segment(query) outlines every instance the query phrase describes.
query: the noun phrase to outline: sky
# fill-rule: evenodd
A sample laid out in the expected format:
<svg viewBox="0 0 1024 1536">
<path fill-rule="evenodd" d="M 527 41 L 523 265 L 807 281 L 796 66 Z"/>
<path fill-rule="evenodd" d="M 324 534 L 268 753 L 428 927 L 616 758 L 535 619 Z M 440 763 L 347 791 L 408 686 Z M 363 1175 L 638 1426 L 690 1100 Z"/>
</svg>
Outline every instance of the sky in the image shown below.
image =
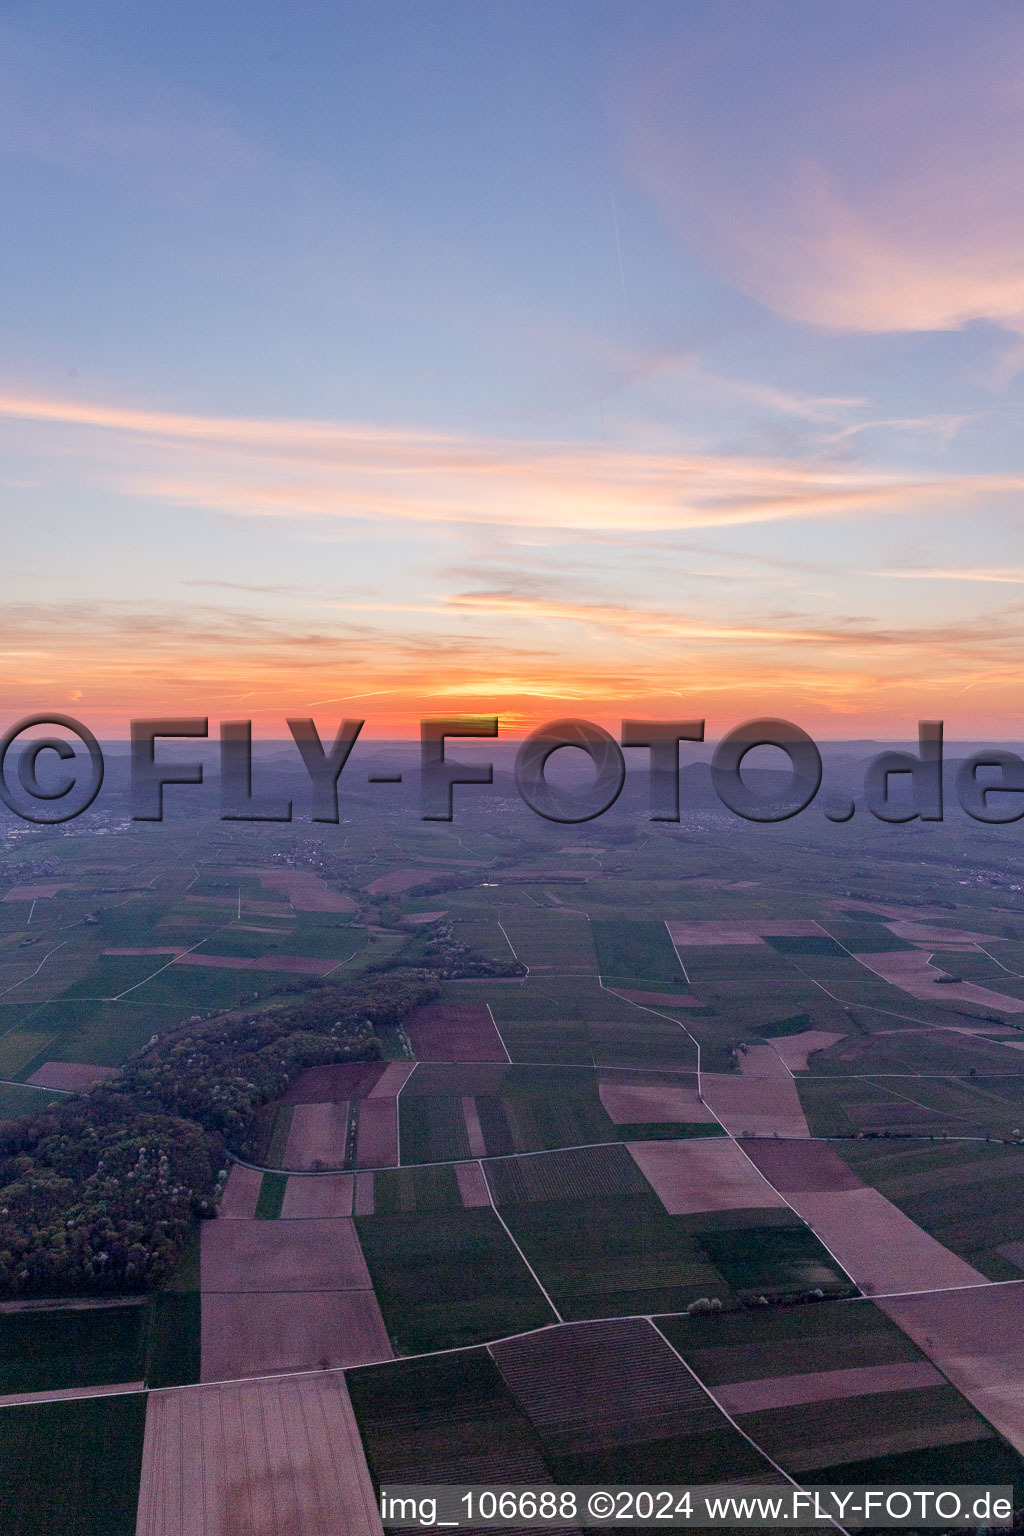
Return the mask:
<svg viewBox="0 0 1024 1536">
<path fill-rule="evenodd" d="M 950 735 L 995 740 L 1024 736 L 1024 9 L 1014 0 L 822 3 L 818 0 L 515 0 L 292 0 L 7 3 L 0 19 L 0 468 L 4 564 L 0 717 L 60 709 L 111 735 L 132 717 L 174 714 L 253 719 L 256 734 L 283 736 L 285 716 L 314 716 L 326 736 L 343 715 L 366 718 L 365 736 L 413 735 L 422 716 L 495 712 L 512 735 L 568 713 L 615 727 L 621 718 L 707 718 L 709 737 L 753 716 L 781 715 L 821 738 L 908 737 L 918 718 L 944 718 Z"/>
</svg>

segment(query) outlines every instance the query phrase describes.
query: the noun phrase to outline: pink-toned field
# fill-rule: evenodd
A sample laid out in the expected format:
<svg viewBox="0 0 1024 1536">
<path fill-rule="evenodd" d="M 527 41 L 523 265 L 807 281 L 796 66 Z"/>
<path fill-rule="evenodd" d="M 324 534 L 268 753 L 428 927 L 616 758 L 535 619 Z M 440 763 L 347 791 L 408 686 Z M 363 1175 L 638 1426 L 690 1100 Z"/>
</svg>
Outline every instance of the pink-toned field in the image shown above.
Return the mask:
<svg viewBox="0 0 1024 1536">
<path fill-rule="evenodd" d="M 403 916 L 401 920 L 404 924 L 415 926 L 421 925 L 435 921 L 446 915 L 447 908 L 441 910 L 429 912 L 410 914 Z"/>
<path fill-rule="evenodd" d="M 393 1166 L 398 1163 L 398 1126 L 397 1103 L 395 1098 L 382 1098 L 371 1095 L 361 1100 L 356 1143 L 356 1163 L 362 1168 Z"/>
<path fill-rule="evenodd" d="M 171 945 L 169 946 L 126 947 L 107 948 L 102 952 L 106 956 L 138 956 L 161 955 L 178 955 L 185 952 L 186 946 L 182 945 Z"/>
<path fill-rule="evenodd" d="M 343 1536 L 383 1536 L 375 1496 L 343 1375 L 335 1374 L 151 1392 L 147 1405 L 136 1536 Z"/>
<path fill-rule="evenodd" d="M 253 1292 L 370 1289 L 370 1278 L 351 1218 L 275 1221 L 213 1220 L 201 1225 L 201 1289 L 205 1295 L 212 1292 Z"/>
<path fill-rule="evenodd" d="M 366 892 L 370 897 L 397 895 L 418 885 L 425 884 L 436 878 L 444 871 L 439 869 L 420 868 L 416 869 L 406 868 L 377 878 L 365 887 Z"/>
<path fill-rule="evenodd" d="M 84 1092 L 95 1083 L 116 1077 L 121 1073 L 119 1068 L 72 1062 L 45 1062 L 27 1080 L 29 1085 L 75 1092 Z"/>
<path fill-rule="evenodd" d="M 487 1149 L 481 1126 L 478 1107 L 475 1098 L 468 1096 L 463 1096 L 460 1101 L 470 1154 L 475 1157 L 482 1157 L 487 1155 Z"/>
<path fill-rule="evenodd" d="M 358 903 L 351 897 L 331 890 L 320 876 L 311 871 L 283 870 L 272 869 L 256 871 L 264 887 L 282 889 L 286 891 L 292 907 L 298 911 L 348 913 L 358 911 Z M 246 875 L 254 872 L 242 871 Z"/>
<path fill-rule="evenodd" d="M 353 1210 L 354 1179 L 352 1174 L 325 1174 L 327 1175 L 288 1177 L 280 1215 L 283 1219 L 350 1217 Z"/>
<path fill-rule="evenodd" d="M 0 1395 L 0 1408 L 6 1407 L 62 1401 L 89 1397 L 118 1395 L 145 1390 L 145 1381 L 137 1381 L 93 1386 L 52 1389 L 32 1392 L 18 1392 Z"/>
<path fill-rule="evenodd" d="M 669 1213 L 684 1215 L 708 1211 L 783 1207 L 786 1202 L 766 1181 L 734 1142 L 723 1136 L 701 1140 L 635 1142 L 627 1144 L 628 1150 Z"/>
<path fill-rule="evenodd" d="M 362 1172 L 355 1175 L 353 1210 L 355 1215 L 374 1215 L 375 1205 L 374 1177 L 371 1172 Z"/>
<path fill-rule="evenodd" d="M 455 1171 L 463 1206 L 469 1208 L 487 1206 L 491 1204 L 490 1195 L 485 1176 L 479 1162 L 457 1163 Z"/>
<path fill-rule="evenodd" d="M 750 1043 L 746 1048 L 738 1051 L 739 1068 L 742 1075 L 751 1077 L 791 1079 L 791 1073 L 779 1054 L 774 1050 L 771 1043 Z"/>
<path fill-rule="evenodd" d="M 968 982 L 942 982 L 945 972 L 929 963 L 927 952 L 914 950 L 890 953 L 859 953 L 853 957 L 868 969 L 917 999 L 941 1004 L 962 1001 L 1012 1014 L 1024 1013 L 1024 1000 L 1011 997 Z"/>
<path fill-rule="evenodd" d="M 670 936 L 676 946 L 697 945 L 761 944 L 768 937 L 821 937 L 825 935 L 820 925 L 811 920 L 775 920 L 754 918 L 748 921 L 722 920 L 667 920 L 666 926 Z"/>
<path fill-rule="evenodd" d="M 820 1141 L 752 1140 L 743 1147 L 747 1155 L 775 1188 L 787 1195 L 797 1191 L 820 1192 L 861 1189 L 865 1187 L 861 1179 L 832 1146 Z"/>
<path fill-rule="evenodd" d="M 179 953 L 172 964 L 262 972 L 270 971 L 314 975 L 326 975 L 337 968 L 338 961 L 330 958 L 287 955 L 271 955 L 249 958 L 213 955 L 195 951 Z"/>
<path fill-rule="evenodd" d="M 984 1276 L 921 1229 L 914 1222 L 876 1190 L 868 1187 L 824 1192 L 792 1191 L 786 1197 L 860 1288 L 869 1294 L 987 1284 Z"/>
<path fill-rule="evenodd" d="M 1024 1281 L 960 1290 L 951 1290 L 925 1295 L 889 1297 L 878 1304 L 903 1329 L 967 1398 L 1019 1451 L 1024 1454 L 1024 1393 L 1021 1386 L 1021 1341 L 1024 1336 Z"/>
<path fill-rule="evenodd" d="M 944 1376 L 926 1361 L 911 1361 L 865 1367 L 856 1367 L 753 1380 L 714 1386 L 714 1397 L 729 1414 L 741 1414 L 885 1392 L 892 1392 L 947 1385 Z"/>
<path fill-rule="evenodd" d="M 15 886 L 6 892 L 2 900 L 6 902 L 27 901 L 35 901 L 54 897 L 61 890 L 74 888 L 71 882 L 28 884 Z"/>
<path fill-rule="evenodd" d="M 424 1060 L 446 1062 L 508 1062 L 508 1056 L 486 1005 L 438 1003 L 417 1009 L 406 1022 L 406 1029 L 417 1057 Z"/>
<path fill-rule="evenodd" d="M 621 997 L 625 1000 L 642 1006 L 657 1007 L 682 1008 L 701 1007 L 703 1002 L 691 993 L 646 992 L 634 989 L 608 988 L 616 995 Z"/>
<path fill-rule="evenodd" d="M 201 1335 L 202 1380 L 219 1381 L 277 1373 L 348 1367 L 392 1358 L 392 1351 L 378 1303 L 371 1289 L 352 1290 L 282 1291 L 255 1293 L 203 1293 Z"/>
<path fill-rule="evenodd" d="M 385 1074 L 385 1064 L 378 1062 L 364 1063 L 340 1063 L 305 1069 L 291 1083 L 283 1098 L 284 1104 L 295 1104 L 341 1102 L 365 1096 Z"/>
<path fill-rule="evenodd" d="M 416 1068 L 415 1062 L 391 1062 L 386 1065 L 382 1074 L 372 1083 L 366 1096 L 372 1099 L 397 1097 Z"/>
<path fill-rule="evenodd" d="M 800 1033 L 783 1037 L 771 1037 L 768 1042 L 786 1065 L 792 1072 L 808 1070 L 810 1055 L 838 1043 L 846 1037 L 842 1034 L 819 1030 L 808 1030 Z"/>
<path fill-rule="evenodd" d="M 232 1219 L 253 1219 L 264 1176 L 261 1171 L 233 1164 L 218 1209 L 218 1217 Z"/>
<path fill-rule="evenodd" d="M 701 1074 L 701 1088 L 705 1100 L 731 1135 L 738 1136 L 745 1133 L 754 1136 L 808 1137 L 809 1131 L 796 1089 L 791 1078 L 764 1079 L 739 1075 Z"/>
<path fill-rule="evenodd" d="M 695 1088 L 666 1083 L 606 1082 L 599 1083 L 599 1097 L 613 1124 L 627 1124 L 665 1122 L 686 1123 L 716 1123 L 711 1110 L 699 1099 Z"/>
<path fill-rule="evenodd" d="M 341 1168 L 345 1160 L 350 1109 L 349 1101 L 321 1104 L 302 1103 L 295 1106 L 282 1161 L 283 1168 L 290 1169 Z"/>
<path fill-rule="evenodd" d="M 748 924 L 723 920 L 702 920 L 694 921 L 668 920 L 665 925 L 673 942 L 677 947 L 712 945 L 763 945 L 764 941 Z"/>
</svg>

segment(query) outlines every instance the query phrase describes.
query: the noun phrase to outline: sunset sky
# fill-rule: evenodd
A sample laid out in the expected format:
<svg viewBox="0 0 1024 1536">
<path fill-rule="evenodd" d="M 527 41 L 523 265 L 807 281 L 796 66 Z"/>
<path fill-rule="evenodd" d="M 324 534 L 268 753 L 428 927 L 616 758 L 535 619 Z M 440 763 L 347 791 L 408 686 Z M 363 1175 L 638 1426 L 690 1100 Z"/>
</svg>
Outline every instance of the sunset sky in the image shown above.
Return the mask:
<svg viewBox="0 0 1024 1536">
<path fill-rule="evenodd" d="M 910 736 L 919 717 L 945 718 L 949 734 L 994 739 L 1024 736 L 1024 11 L 1018 0 L 961 1 L 575 0 L 367 0 L 363 3 L 11 0 L 0 23 L 0 323 L 0 476 L 5 514 L 2 720 L 52 706 L 112 735 L 133 715 L 251 716 L 262 734 L 283 735 L 285 715 L 366 716 L 368 736 L 408 733 L 422 715 L 498 711 L 509 733 L 568 712 L 615 725 L 622 716 L 707 716 L 709 736 L 753 714 L 781 714 L 821 737 Z"/>
</svg>

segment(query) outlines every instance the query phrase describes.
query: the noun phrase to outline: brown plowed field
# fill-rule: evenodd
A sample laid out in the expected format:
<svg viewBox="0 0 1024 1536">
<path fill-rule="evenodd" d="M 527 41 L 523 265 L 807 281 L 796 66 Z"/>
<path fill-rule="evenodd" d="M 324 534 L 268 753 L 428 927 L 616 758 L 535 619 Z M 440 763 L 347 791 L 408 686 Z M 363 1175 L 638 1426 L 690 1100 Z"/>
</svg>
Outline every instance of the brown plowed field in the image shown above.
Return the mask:
<svg viewBox="0 0 1024 1536">
<path fill-rule="evenodd" d="M 944 982 L 939 979 L 947 973 L 929 963 L 928 952 L 915 950 L 890 953 L 859 953 L 853 957 L 868 969 L 917 999 L 941 1004 L 959 1001 L 970 1002 L 986 1008 L 995 1008 L 1004 1013 L 1015 1014 L 1024 1012 L 1024 1001 L 969 982 Z"/>
<path fill-rule="evenodd" d="M 29 1085 L 83 1092 L 97 1082 L 117 1077 L 120 1073 L 119 1068 L 72 1062 L 46 1062 L 27 1079 Z"/>
<path fill-rule="evenodd" d="M 369 1096 L 361 1101 L 356 1142 L 356 1161 L 359 1167 L 378 1167 L 393 1166 L 398 1163 L 398 1124 L 396 1099 Z"/>
<path fill-rule="evenodd" d="M 367 1095 L 370 1099 L 396 1097 L 416 1069 L 416 1064 L 412 1062 L 391 1062 L 386 1065 L 382 1074 L 370 1087 Z"/>
<path fill-rule="evenodd" d="M 739 922 L 714 920 L 692 921 L 667 920 L 666 927 L 675 946 L 732 945 L 763 945 L 764 941 L 750 925 Z"/>
<path fill-rule="evenodd" d="M 865 1188 L 823 1192 L 796 1191 L 789 1194 L 788 1199 L 861 1288 L 870 1294 L 987 1284 L 986 1277 L 931 1237 L 875 1189 Z"/>
<path fill-rule="evenodd" d="M 288 1179 L 282 1205 L 281 1219 L 349 1217 L 353 1210 L 353 1176 L 349 1174 L 327 1174 L 325 1175 L 292 1177 Z"/>
<path fill-rule="evenodd" d="M 366 1063 L 341 1063 L 309 1068 L 299 1073 L 290 1085 L 283 1098 L 284 1104 L 320 1104 L 346 1101 L 362 1097 L 371 1092 L 386 1070 L 382 1062 Z"/>
<path fill-rule="evenodd" d="M 383 1536 L 374 1493 L 343 1376 L 334 1374 L 153 1392 L 148 1399 L 136 1536 L 343 1536 Z"/>
<path fill-rule="evenodd" d="M 347 1101 L 323 1104 L 302 1103 L 295 1106 L 282 1162 L 285 1168 L 312 1169 L 318 1166 L 326 1168 L 340 1168 L 344 1165 L 350 1105 Z"/>
<path fill-rule="evenodd" d="M 635 1142 L 626 1144 L 630 1153 L 669 1213 L 682 1215 L 718 1210 L 784 1207 L 786 1202 L 761 1176 L 734 1142 L 723 1136 L 702 1140 Z"/>
<path fill-rule="evenodd" d="M 886 1298 L 877 1304 L 902 1328 L 982 1414 L 1020 1451 L 1024 1454 L 1024 1395 L 1021 1388 L 1021 1341 L 1024 1337 L 1024 1281 L 923 1295 Z"/>
<path fill-rule="evenodd" d="M 762 1379 L 715 1386 L 714 1397 L 728 1413 L 739 1414 L 879 1393 L 946 1385 L 945 1377 L 926 1361 L 911 1361 L 865 1367 L 856 1367 Z"/>
<path fill-rule="evenodd" d="M 213 955 L 193 951 L 179 954 L 172 964 L 262 972 L 271 971 L 315 975 L 326 975 L 337 967 L 338 962 L 334 959 L 291 955 L 277 955 L 249 958 Z"/>
<path fill-rule="evenodd" d="M 13 886 L 2 898 L 4 902 L 27 901 L 34 901 L 51 898 L 61 890 L 73 888 L 71 881 L 59 883 L 29 884 Z"/>
<path fill-rule="evenodd" d="M 464 1095 L 461 1100 L 461 1105 L 470 1153 L 475 1157 L 482 1157 L 487 1155 L 487 1148 L 483 1134 L 478 1110 L 475 1098 Z"/>
<path fill-rule="evenodd" d="M 370 1289 L 370 1279 L 351 1218 L 274 1221 L 207 1221 L 201 1226 L 201 1288 L 204 1293 Z"/>
<path fill-rule="evenodd" d="M 761 1079 L 739 1075 L 702 1074 L 701 1087 L 705 1100 L 731 1135 L 737 1136 L 746 1133 L 758 1136 L 808 1137 L 809 1131 L 793 1079 Z"/>
<path fill-rule="evenodd" d="M 216 1381 L 295 1371 L 347 1367 L 392 1358 L 392 1350 L 375 1295 L 369 1290 L 205 1294 L 202 1301 L 201 1353 L 203 1381 Z"/>
<path fill-rule="evenodd" d="M 263 1180 L 262 1172 L 235 1164 L 231 1169 L 217 1213 L 221 1219 L 253 1219 Z"/>
<path fill-rule="evenodd" d="M 118 1395 L 145 1390 L 145 1381 L 140 1381 L 79 1387 L 75 1387 L 6 1394 L 0 1394 L 0 1408 L 69 1400 L 90 1397 Z"/>
<path fill-rule="evenodd" d="M 507 1056 L 487 1006 L 477 1004 L 451 1004 L 437 1003 L 418 1009 L 407 1020 L 406 1029 L 417 1056 L 425 1060 L 447 1062 L 507 1062 Z"/>
<path fill-rule="evenodd" d="M 824 930 L 813 920 L 772 920 L 755 918 L 749 921 L 717 920 L 668 920 L 665 925 L 676 946 L 697 945 L 762 944 L 767 937 L 824 937 Z"/>
<path fill-rule="evenodd" d="M 778 1053 L 767 1043 L 749 1044 L 746 1050 L 738 1053 L 740 1073 L 744 1076 L 779 1079 L 791 1079 L 791 1072 Z"/>
<path fill-rule="evenodd" d="M 710 1109 L 698 1098 L 696 1089 L 667 1083 L 655 1084 L 604 1081 L 599 1084 L 600 1100 L 613 1123 L 620 1124 L 665 1122 L 686 1123 L 717 1123 Z"/>
<path fill-rule="evenodd" d="M 287 892 L 292 907 L 298 911 L 347 913 L 357 911 L 358 903 L 349 896 L 330 890 L 321 877 L 311 871 L 274 870 L 253 872 L 245 870 L 239 872 L 247 875 L 257 873 L 264 887 L 283 889 Z"/>
<path fill-rule="evenodd" d="M 808 1030 L 794 1035 L 782 1037 L 772 1037 L 768 1042 L 775 1050 L 789 1069 L 794 1072 L 808 1069 L 810 1055 L 838 1043 L 846 1037 L 842 1034 L 816 1030 Z"/>
<path fill-rule="evenodd" d="M 182 945 L 163 946 L 127 947 L 108 948 L 103 951 L 104 956 L 137 956 L 160 955 L 178 955 L 185 952 L 186 946 Z"/>
<path fill-rule="evenodd" d="M 456 1164 L 455 1171 L 463 1206 L 467 1209 L 489 1205 L 491 1201 L 487 1183 L 479 1163 L 472 1162 Z"/>
<path fill-rule="evenodd" d="M 365 887 L 366 893 L 371 897 L 395 895 L 429 882 L 446 871 L 439 868 L 421 868 L 415 869 L 403 869 L 377 878 Z"/>
<path fill-rule="evenodd" d="M 375 1210 L 374 1177 L 372 1173 L 365 1172 L 355 1175 L 354 1196 L 354 1215 L 373 1215 Z"/>
<path fill-rule="evenodd" d="M 821 1141 L 781 1141 L 752 1139 L 744 1143 L 744 1151 L 775 1188 L 788 1195 L 794 1192 L 827 1192 L 865 1188 L 864 1183 L 833 1147 Z"/>
</svg>

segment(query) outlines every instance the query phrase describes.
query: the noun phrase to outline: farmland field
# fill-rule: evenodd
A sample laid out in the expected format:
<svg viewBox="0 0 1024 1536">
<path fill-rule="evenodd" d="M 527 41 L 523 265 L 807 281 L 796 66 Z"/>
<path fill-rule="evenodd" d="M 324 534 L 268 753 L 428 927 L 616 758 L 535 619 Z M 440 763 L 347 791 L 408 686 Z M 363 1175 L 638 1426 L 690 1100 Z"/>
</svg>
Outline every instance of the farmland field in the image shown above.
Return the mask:
<svg viewBox="0 0 1024 1536">
<path fill-rule="evenodd" d="M 544 1325 L 554 1320 L 552 1311 L 492 1209 L 478 1208 L 356 1216 L 356 1226 L 392 1343 L 399 1354 L 451 1348 Z"/>
<path fill-rule="evenodd" d="M 1017 1346 L 1024 1279 L 1024 1206 L 1019 1198 L 1024 1110 L 1024 1033 L 1008 1009 L 982 1003 L 963 984 L 1020 1001 L 1024 918 L 1004 888 L 960 886 L 951 854 L 944 908 L 932 901 L 937 866 L 865 851 L 855 876 L 835 849 L 817 861 L 782 827 L 731 837 L 715 826 L 538 830 L 529 848 L 483 813 L 454 829 L 384 814 L 323 829 L 306 845 L 285 827 L 158 826 L 109 835 L 102 868 L 88 838 L 47 839 L 46 854 L 12 851 L 8 886 L 57 885 L 55 895 L 0 904 L 0 1120 L 91 1103 L 116 1116 L 124 1084 L 183 1030 L 170 1087 L 200 1040 L 237 1025 L 259 1037 L 241 1072 L 232 1056 L 208 1071 L 213 1193 L 158 1283 L 103 1297 L 11 1293 L 0 1312 L 1 1396 L 128 1387 L 128 1395 L 0 1407 L 26 1536 L 64 1535 L 45 1487 L 29 1489 L 26 1471 L 64 1477 L 74 1535 L 192 1536 L 189 1498 L 208 1500 L 195 1536 L 232 1536 L 230 1500 L 282 1499 L 273 1518 L 316 1521 L 315 1500 L 334 1499 L 354 1532 L 373 1530 L 372 1490 L 383 1480 L 644 1481 L 782 1477 L 862 1481 L 1023 1480 Z M 254 1094 L 252 1136 L 234 1141 L 235 1091 Z M 330 1458 L 306 1412 L 325 1413 L 343 1451 Z M 928 965 L 957 979 L 927 982 L 927 998 L 900 985 Z M 151 1134 L 128 1139 L 132 1168 Z M 291 1033 L 265 1039 L 284 1009 Z M 73 1215 L 60 1242 L 83 1242 Z"/>
<path fill-rule="evenodd" d="M 13 1536 L 124 1536 L 134 1536 L 146 1410 L 146 1394 L 136 1393 L 0 1409 L 0 1528 Z"/>
</svg>

